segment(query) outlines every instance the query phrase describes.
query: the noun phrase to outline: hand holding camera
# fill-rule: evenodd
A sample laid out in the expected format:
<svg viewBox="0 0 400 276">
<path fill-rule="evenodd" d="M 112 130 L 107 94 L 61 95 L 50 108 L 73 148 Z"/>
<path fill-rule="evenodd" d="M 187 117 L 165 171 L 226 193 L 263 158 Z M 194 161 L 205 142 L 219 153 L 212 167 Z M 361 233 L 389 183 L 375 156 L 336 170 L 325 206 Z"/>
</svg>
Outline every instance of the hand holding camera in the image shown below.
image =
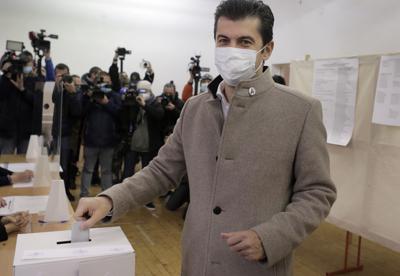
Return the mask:
<svg viewBox="0 0 400 276">
<path fill-rule="evenodd" d="M 169 102 L 165 107 L 165 109 L 169 110 L 170 111 L 175 110 L 176 107 L 175 106 L 173 103 Z"/>
</svg>

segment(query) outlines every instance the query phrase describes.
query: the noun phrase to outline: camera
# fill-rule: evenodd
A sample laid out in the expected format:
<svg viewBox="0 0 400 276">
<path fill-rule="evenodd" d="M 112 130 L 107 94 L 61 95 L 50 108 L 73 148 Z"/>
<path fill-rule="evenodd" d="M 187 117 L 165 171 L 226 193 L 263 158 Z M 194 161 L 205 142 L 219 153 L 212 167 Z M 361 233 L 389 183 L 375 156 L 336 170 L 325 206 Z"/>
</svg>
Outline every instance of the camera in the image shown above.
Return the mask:
<svg viewBox="0 0 400 276">
<path fill-rule="evenodd" d="M 49 51 L 50 49 L 50 41 L 44 39 L 46 38 L 46 37 L 54 39 L 58 39 L 58 35 L 50 34 L 51 35 L 46 35 L 46 30 L 41 29 L 39 33 L 33 31 L 29 32 L 29 39 L 31 40 L 31 44 L 33 48 L 35 53 L 40 56 L 42 56 L 44 51 Z"/>
<path fill-rule="evenodd" d="M 108 84 L 103 81 L 101 77 L 100 80 L 94 84 L 86 82 L 87 83 L 82 83 L 81 88 L 83 94 L 88 95 L 94 100 L 100 100 L 104 98 L 104 96 L 112 92 L 112 86 Z"/>
<path fill-rule="evenodd" d="M 62 77 L 63 88 L 65 91 L 65 83 L 72 84 L 73 82 L 73 78 L 72 76 L 68 74 L 64 74 Z"/>
<path fill-rule="evenodd" d="M 127 50 L 126 48 L 118 47 L 115 52 L 118 56 L 121 56 L 125 57 L 125 55 L 129 55 L 133 53 L 132 52 L 131 50 Z"/>
<path fill-rule="evenodd" d="M 23 74 L 23 68 L 25 63 L 26 65 L 26 60 L 24 60 L 21 56 L 12 51 L 8 51 L 3 55 L 2 60 L 2 64 L 6 63 L 10 63 L 10 66 L 5 70 L 6 72 L 4 73 L 10 73 L 11 75 L 11 79 L 13 80 L 17 80 L 17 76 Z"/>
<path fill-rule="evenodd" d="M 189 70 L 193 75 L 194 78 L 199 80 L 201 77 L 201 72 L 209 72 L 210 70 L 210 68 L 202 67 L 200 65 L 200 60 L 201 56 L 199 55 L 194 56 L 196 57 L 191 57 L 191 61 L 189 64 Z"/>
<path fill-rule="evenodd" d="M 136 87 L 131 86 L 129 87 L 125 87 L 120 89 L 121 98 L 124 104 L 130 106 L 138 105 L 136 99 L 138 95 L 138 93 L 136 89 Z"/>
<path fill-rule="evenodd" d="M 150 61 L 143 59 L 142 60 L 140 64 L 140 67 L 144 69 L 147 69 L 151 67 L 151 65 Z"/>
<path fill-rule="evenodd" d="M 165 95 L 161 95 L 161 104 L 164 108 L 165 107 L 171 102 L 172 102 L 173 98 L 170 96 Z"/>
</svg>

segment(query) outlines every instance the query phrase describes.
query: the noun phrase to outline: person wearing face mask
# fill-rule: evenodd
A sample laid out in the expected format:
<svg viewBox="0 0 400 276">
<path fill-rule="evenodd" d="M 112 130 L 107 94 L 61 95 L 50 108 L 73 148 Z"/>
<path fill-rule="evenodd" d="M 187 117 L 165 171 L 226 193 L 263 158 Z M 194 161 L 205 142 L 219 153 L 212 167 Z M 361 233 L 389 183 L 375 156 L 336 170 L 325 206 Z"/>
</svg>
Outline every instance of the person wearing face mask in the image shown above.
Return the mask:
<svg viewBox="0 0 400 276">
<path fill-rule="evenodd" d="M 190 70 L 190 77 L 184 88 L 182 92 L 182 100 L 185 102 L 191 97 L 193 96 L 193 82 L 194 80 L 192 72 Z M 208 91 L 208 84 L 212 81 L 213 77 L 209 74 L 208 75 L 207 73 L 202 75 L 200 81 L 199 94 L 204 93 Z"/>
<path fill-rule="evenodd" d="M 161 96 L 157 97 L 157 101 L 161 104 L 164 109 L 164 116 L 161 125 L 162 125 L 163 133 L 164 137 L 168 137 L 172 132 L 175 125 L 180 115 L 182 109 L 185 103 L 180 99 L 176 90 L 175 84 L 172 81 L 164 85 L 163 92 Z"/>
<path fill-rule="evenodd" d="M 92 199 L 81 199 L 74 217 L 83 221 L 82 228 L 91 227 L 106 216 L 113 222 L 130 209 L 135 208 L 177 186 L 184 174 L 188 174 L 190 186 L 190 203 L 187 213 L 182 238 L 182 275 L 189 276 L 244 276 L 288 276 L 293 274 L 293 250 L 314 231 L 328 214 L 336 198 L 336 189 L 330 177 L 329 158 L 326 143 L 326 133 L 322 119 L 322 107 L 319 101 L 287 87 L 275 84 L 269 68 L 263 66 L 270 56 L 274 47 L 273 36 L 274 17 L 270 8 L 263 1 L 249 0 L 224 0 L 218 5 L 215 15 L 214 35 L 215 39 L 215 63 L 220 75 L 209 84 L 209 91 L 188 100 L 172 134 L 154 159 L 145 169 Z M 87 221 L 82 216 L 88 212 L 90 217 Z"/>
<path fill-rule="evenodd" d="M 111 79 L 108 73 L 104 72 L 99 72 L 98 79 L 94 82 L 99 91 L 90 91 L 83 95 L 83 118 L 84 116 L 83 129 L 84 163 L 82 175 L 80 197 L 89 196 L 89 189 L 96 161 L 99 160 L 99 164 L 101 173 L 101 187 L 104 190 L 112 186 L 112 160 L 114 148 L 118 140 L 117 127 L 118 113 L 121 106 L 121 100 L 119 94 L 111 89 Z"/>
<path fill-rule="evenodd" d="M 82 114 L 82 93 L 77 88 L 70 73 L 69 68 L 66 64 L 60 63 L 55 66 L 55 84 L 52 96 L 52 100 L 54 104 L 54 108 L 52 130 L 52 135 L 54 144 L 53 148 L 59 148 L 60 160 L 60 164 L 62 168 L 61 178 L 63 178 L 67 196 L 71 202 L 74 198 L 70 191 L 72 184 L 72 173 L 71 168 L 73 161 L 73 149 L 72 138 L 74 125 L 79 121 Z M 59 147 L 58 146 L 59 141 L 61 143 Z"/>
<path fill-rule="evenodd" d="M 160 102 L 157 100 L 152 91 L 150 82 L 144 80 L 137 83 L 137 87 L 138 95 L 136 99 L 138 104 L 131 108 L 136 109 L 136 117 L 133 135 L 132 136 L 130 146 L 130 150 L 126 152 L 124 163 L 124 168 L 123 179 L 132 176 L 135 172 L 136 160 L 140 159 L 142 168 L 145 168 L 157 154 L 159 149 L 163 144 L 163 136 L 161 124 L 165 112 Z M 156 208 L 153 203 L 145 202 L 148 209 L 152 210 Z"/>
<path fill-rule="evenodd" d="M 19 57 L 23 64 L 23 74 L 11 74 L 12 69 L 11 60 L 6 58 L 2 59 L 1 68 L 3 72 L 0 82 L 0 154 L 25 154 L 27 150 L 30 136 L 33 132 L 32 119 L 34 111 L 34 91 L 27 81 L 28 77 L 32 71 L 32 62 L 26 54 L 21 54 Z"/>
</svg>

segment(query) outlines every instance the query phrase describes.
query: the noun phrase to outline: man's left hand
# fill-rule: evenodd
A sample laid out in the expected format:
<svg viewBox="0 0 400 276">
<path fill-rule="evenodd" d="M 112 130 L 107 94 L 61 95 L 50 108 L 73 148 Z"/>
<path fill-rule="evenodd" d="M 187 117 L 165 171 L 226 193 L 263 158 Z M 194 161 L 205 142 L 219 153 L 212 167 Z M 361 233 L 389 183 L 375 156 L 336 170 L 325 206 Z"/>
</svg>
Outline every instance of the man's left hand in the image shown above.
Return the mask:
<svg viewBox="0 0 400 276">
<path fill-rule="evenodd" d="M 227 233 L 221 233 L 221 236 L 226 242 L 232 251 L 236 252 L 247 260 L 250 261 L 261 261 L 266 257 L 261 240 L 256 232 L 252 230 L 248 230 L 246 231 L 235 232 Z"/>
</svg>

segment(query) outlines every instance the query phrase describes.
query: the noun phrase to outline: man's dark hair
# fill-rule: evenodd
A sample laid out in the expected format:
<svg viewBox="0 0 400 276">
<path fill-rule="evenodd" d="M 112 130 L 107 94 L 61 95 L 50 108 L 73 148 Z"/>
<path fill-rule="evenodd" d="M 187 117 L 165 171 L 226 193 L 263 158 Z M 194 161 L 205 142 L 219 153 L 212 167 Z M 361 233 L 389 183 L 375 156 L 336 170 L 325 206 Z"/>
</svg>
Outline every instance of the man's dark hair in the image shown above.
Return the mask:
<svg viewBox="0 0 400 276">
<path fill-rule="evenodd" d="M 67 70 L 67 71 L 69 75 L 69 68 L 66 64 L 62 63 L 60 63 L 56 65 L 55 70 Z"/>
<path fill-rule="evenodd" d="M 130 77 L 130 81 L 136 80 L 134 81 L 140 81 L 141 79 L 140 74 L 138 72 L 134 72 L 132 73 L 131 73 Z"/>
<path fill-rule="evenodd" d="M 275 75 L 271 78 L 273 78 L 274 82 L 282 85 L 286 85 L 286 81 L 285 80 L 282 76 L 278 75 Z"/>
<path fill-rule="evenodd" d="M 90 68 L 89 72 L 89 76 L 93 75 L 91 74 L 96 74 L 96 75 L 100 72 L 102 71 L 100 67 L 96 66 L 95 66 L 91 68 Z"/>
<path fill-rule="evenodd" d="M 274 17 L 270 7 L 259 0 L 225 0 L 218 6 L 215 13 L 214 34 L 214 38 L 216 38 L 217 24 L 220 17 L 225 17 L 231 20 L 235 21 L 244 19 L 248 17 L 255 17 L 260 19 L 260 33 L 262 37 L 264 45 L 270 42 L 273 37 L 273 33 Z"/>
</svg>

